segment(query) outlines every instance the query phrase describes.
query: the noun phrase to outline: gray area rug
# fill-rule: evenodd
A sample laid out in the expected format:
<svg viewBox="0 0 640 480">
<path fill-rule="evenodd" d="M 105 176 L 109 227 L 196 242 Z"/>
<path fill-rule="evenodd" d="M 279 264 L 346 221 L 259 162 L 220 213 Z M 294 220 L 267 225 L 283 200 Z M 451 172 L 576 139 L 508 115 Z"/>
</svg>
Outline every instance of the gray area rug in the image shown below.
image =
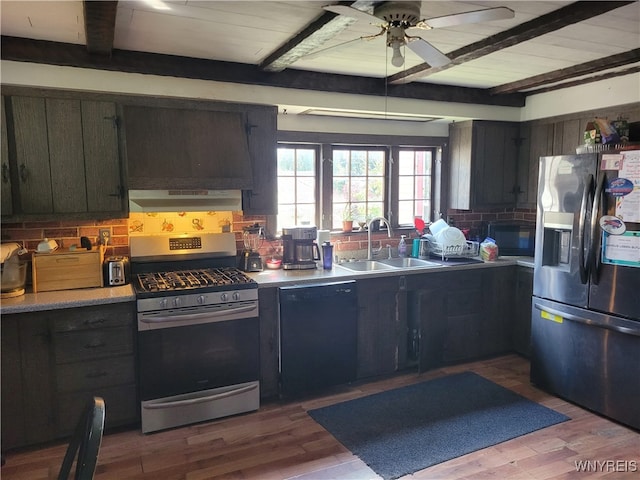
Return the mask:
<svg viewBox="0 0 640 480">
<path fill-rule="evenodd" d="M 531 401 L 472 372 L 464 372 L 309 411 L 310 416 L 384 479 L 393 479 L 498 443 L 568 420 L 567 416 Z"/>
</svg>

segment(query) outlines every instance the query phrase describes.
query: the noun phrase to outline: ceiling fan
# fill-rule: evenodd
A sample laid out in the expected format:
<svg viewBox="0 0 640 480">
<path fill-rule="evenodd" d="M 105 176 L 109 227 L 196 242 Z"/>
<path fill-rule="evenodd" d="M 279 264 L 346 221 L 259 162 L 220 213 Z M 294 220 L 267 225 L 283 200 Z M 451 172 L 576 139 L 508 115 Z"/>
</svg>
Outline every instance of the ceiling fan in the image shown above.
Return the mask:
<svg viewBox="0 0 640 480">
<path fill-rule="evenodd" d="M 451 62 L 448 57 L 421 36 L 425 31 L 433 29 L 494 20 L 514 18 L 514 11 L 506 7 L 491 8 L 425 19 L 420 19 L 421 1 L 388 1 L 375 8 L 373 14 L 345 5 L 325 5 L 323 9 L 342 15 L 348 16 L 380 28 L 380 32 L 374 35 L 362 37 L 310 54 L 315 56 L 324 52 L 348 45 L 356 41 L 373 39 L 386 33 L 386 45 L 393 49 L 392 65 L 399 67 L 405 63 L 400 49 L 403 45 L 407 46 L 433 68 L 443 66 Z M 415 36 L 409 35 L 407 31 L 417 34 Z"/>
</svg>

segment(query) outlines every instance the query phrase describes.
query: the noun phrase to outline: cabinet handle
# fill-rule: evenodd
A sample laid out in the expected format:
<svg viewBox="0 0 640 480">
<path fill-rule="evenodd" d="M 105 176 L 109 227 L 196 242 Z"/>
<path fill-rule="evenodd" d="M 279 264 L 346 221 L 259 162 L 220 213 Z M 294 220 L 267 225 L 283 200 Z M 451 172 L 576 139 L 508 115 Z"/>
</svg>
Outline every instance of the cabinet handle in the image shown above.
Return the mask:
<svg viewBox="0 0 640 480">
<path fill-rule="evenodd" d="M 28 172 L 27 168 L 25 164 L 21 164 L 20 167 L 19 171 L 20 175 L 20 179 L 21 179 L 23 183 L 26 183 L 28 176 Z"/>
<path fill-rule="evenodd" d="M 96 341 L 98 342 L 93 342 L 85 345 L 84 348 L 87 349 L 94 349 L 101 348 L 106 346 L 106 343 L 102 341 Z"/>
<path fill-rule="evenodd" d="M 106 120 L 108 120 L 112 122 L 114 128 L 119 128 L 120 124 L 120 120 L 118 116 L 105 116 L 107 117 L 102 117 Z"/>
<path fill-rule="evenodd" d="M 124 187 L 121 185 L 120 184 L 117 188 L 117 192 L 115 193 L 109 194 L 109 196 L 113 197 L 124 198 Z"/>
<path fill-rule="evenodd" d="M 95 372 L 92 372 L 85 375 L 85 378 L 89 378 L 90 379 L 103 377 L 108 375 L 108 372 L 104 371 L 99 371 Z"/>
<path fill-rule="evenodd" d="M 105 321 L 104 317 L 99 319 L 92 319 L 86 320 L 82 323 L 85 325 L 90 326 L 101 324 L 103 324 Z"/>
<path fill-rule="evenodd" d="M 3 183 L 8 183 L 9 181 L 9 168 L 7 164 L 3 162 L 2 167 L 2 179 Z"/>
</svg>

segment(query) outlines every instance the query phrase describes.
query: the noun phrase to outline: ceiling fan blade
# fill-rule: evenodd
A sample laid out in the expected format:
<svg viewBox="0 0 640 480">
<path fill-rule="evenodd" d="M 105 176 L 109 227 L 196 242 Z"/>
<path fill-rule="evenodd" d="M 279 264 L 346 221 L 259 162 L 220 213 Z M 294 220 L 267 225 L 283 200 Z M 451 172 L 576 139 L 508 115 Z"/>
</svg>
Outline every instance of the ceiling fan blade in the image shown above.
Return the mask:
<svg viewBox="0 0 640 480">
<path fill-rule="evenodd" d="M 424 28 L 428 29 L 435 28 L 441 28 L 473 23 L 477 23 L 495 20 L 508 19 L 515 17 L 514 11 L 506 7 L 491 8 L 466 12 L 464 13 L 449 15 L 421 20 L 416 26 L 418 28 Z"/>
<path fill-rule="evenodd" d="M 443 53 L 424 39 L 417 37 L 408 38 L 407 46 L 427 63 L 432 67 L 440 67 L 451 63 L 451 60 Z"/>
<path fill-rule="evenodd" d="M 381 21 L 381 19 L 373 15 L 358 9 L 343 5 L 328 5 L 321 8 L 332 12 L 341 15 L 347 16 L 366 23 L 379 27 L 386 25 L 386 22 Z"/>
</svg>

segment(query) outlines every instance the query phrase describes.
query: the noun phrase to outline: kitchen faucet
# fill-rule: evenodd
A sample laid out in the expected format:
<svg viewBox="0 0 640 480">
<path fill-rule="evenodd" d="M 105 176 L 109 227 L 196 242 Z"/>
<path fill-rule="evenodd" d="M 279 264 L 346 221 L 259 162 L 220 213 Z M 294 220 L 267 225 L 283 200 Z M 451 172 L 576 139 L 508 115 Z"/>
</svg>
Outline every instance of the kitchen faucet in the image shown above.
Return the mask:
<svg viewBox="0 0 640 480">
<path fill-rule="evenodd" d="M 372 243 L 372 224 L 376 221 L 384 222 L 387 226 L 388 233 L 388 237 L 391 238 L 392 234 L 392 230 L 389 222 L 386 218 L 382 217 L 375 217 L 369 221 L 367 227 L 368 232 L 367 247 L 367 260 L 373 260 Z"/>
</svg>

